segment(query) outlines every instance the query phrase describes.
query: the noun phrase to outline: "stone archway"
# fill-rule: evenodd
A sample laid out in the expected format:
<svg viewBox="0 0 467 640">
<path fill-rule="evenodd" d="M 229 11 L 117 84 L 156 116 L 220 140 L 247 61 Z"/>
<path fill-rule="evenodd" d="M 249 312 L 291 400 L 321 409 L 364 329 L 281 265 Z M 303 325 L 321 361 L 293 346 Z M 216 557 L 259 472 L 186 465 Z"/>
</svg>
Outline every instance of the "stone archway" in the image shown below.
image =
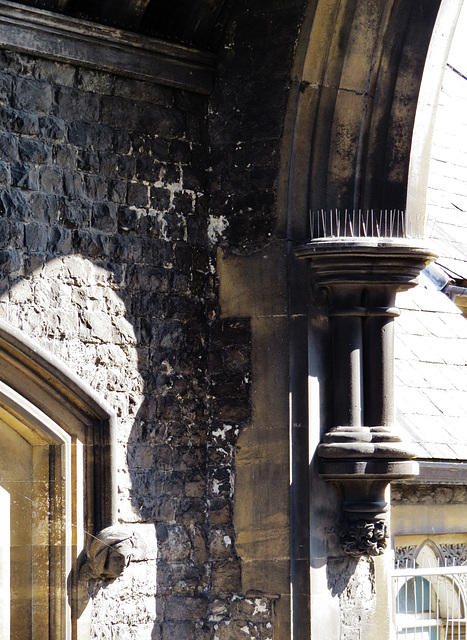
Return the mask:
<svg viewBox="0 0 467 640">
<path fill-rule="evenodd" d="M 78 571 L 85 547 L 103 529 L 115 523 L 116 497 L 114 446 L 115 417 L 102 401 L 63 365 L 18 330 L 0 321 L 0 429 L 2 436 L 2 454 L 0 458 L 0 482 L 4 499 L 1 506 L 8 510 L 10 545 L 10 552 L 4 554 L 2 586 L 4 599 L 8 572 L 13 577 L 7 595 L 11 606 L 2 608 L 2 629 L 12 638 L 46 637 L 69 640 L 86 637 L 89 633 L 89 621 L 84 611 L 88 600 L 83 583 L 79 584 Z"/>
<path fill-rule="evenodd" d="M 416 172 L 423 176 L 419 160 L 429 147 L 431 130 L 429 125 L 435 109 L 442 69 L 461 3 L 436 1 L 427 3 L 391 1 L 383 4 L 360 0 L 309 3 L 299 40 L 293 71 L 293 87 L 291 91 L 282 151 L 282 178 L 278 195 L 279 211 L 288 217 L 289 229 L 297 240 L 305 237 L 309 210 L 337 208 L 360 209 L 406 209 L 409 163 L 412 163 L 410 182 L 413 192 Z M 420 91 L 425 64 L 427 68 L 426 79 Z M 417 192 L 424 191 L 421 183 Z M 429 47 L 433 35 L 433 46 Z"/>
<path fill-rule="evenodd" d="M 293 246 L 309 237 L 309 212 L 320 209 L 401 209 L 407 213 L 409 235 L 423 237 L 426 181 L 432 126 L 442 71 L 461 2 L 402 2 L 376 3 L 365 0 L 351 0 L 344 2 L 312 2 L 308 6 L 298 42 L 281 153 L 282 162 L 277 199 L 278 224 L 287 239 L 283 252 L 292 252 Z M 303 639 L 323 633 L 321 610 L 326 612 L 326 637 L 341 637 L 342 620 L 354 620 L 355 628 L 346 630 L 355 638 L 374 637 L 377 624 L 379 638 L 390 634 L 389 603 L 384 563 L 356 562 L 342 558 L 338 542 L 339 496 L 319 478 L 312 457 L 329 418 L 330 379 L 329 362 L 330 341 L 324 301 L 314 287 L 307 289 L 308 272 L 291 257 L 288 263 L 289 321 L 289 349 L 291 468 L 291 566 L 293 589 L 292 637 Z"/>
</svg>

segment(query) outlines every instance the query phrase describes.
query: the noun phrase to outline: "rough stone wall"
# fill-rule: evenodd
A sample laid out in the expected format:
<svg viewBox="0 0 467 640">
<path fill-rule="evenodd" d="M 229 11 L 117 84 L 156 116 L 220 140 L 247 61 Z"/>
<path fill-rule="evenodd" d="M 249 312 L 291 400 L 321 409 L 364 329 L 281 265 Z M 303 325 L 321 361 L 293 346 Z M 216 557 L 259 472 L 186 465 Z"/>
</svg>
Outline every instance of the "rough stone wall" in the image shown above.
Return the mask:
<svg viewBox="0 0 467 640">
<path fill-rule="evenodd" d="M 280 152 L 297 38 L 305 6 L 304 0 L 242 0 L 237 3 L 230 19 L 219 58 L 218 72 L 211 101 L 209 125 L 211 149 L 212 180 L 210 184 L 212 216 L 223 220 L 226 227 L 224 244 L 230 251 L 243 252 L 257 250 L 275 238 L 284 236 L 284 227 L 278 224 L 276 205 Z"/>
<path fill-rule="evenodd" d="M 277 424 L 268 420 L 283 399 L 287 408 L 287 312 L 285 302 L 278 315 L 269 298 L 287 299 L 285 258 L 286 232 L 276 206 L 280 152 L 295 44 L 303 11 L 304 0 L 253 0 L 236 2 L 220 54 L 214 92 L 210 99 L 139 81 L 4 52 L 0 56 L 0 315 L 59 357 L 108 401 L 118 415 L 118 457 L 119 517 L 147 538 L 155 530 L 158 550 L 150 549 L 115 582 L 93 585 L 93 639 L 184 640 L 281 640 L 289 636 L 290 603 L 282 596 L 290 590 L 289 553 L 277 558 L 274 534 L 281 538 L 281 548 L 289 548 L 287 510 L 257 526 L 272 537 L 258 538 L 254 529 L 250 546 L 269 556 L 251 564 L 249 582 L 262 588 L 245 594 L 242 563 L 237 552 L 234 513 L 238 437 L 253 423 L 253 394 L 262 419 L 251 426 L 251 457 L 244 464 L 244 486 L 248 467 L 256 481 L 242 496 L 248 508 L 256 501 L 279 503 L 277 487 L 282 481 L 288 494 L 288 421 L 281 421 L 287 437 L 275 440 Z M 342 638 L 358 638 L 362 613 L 352 615 L 355 601 L 373 604 L 374 587 L 372 563 L 340 565 L 337 557 L 329 575 L 341 607 Z M 253 312 L 242 305 L 226 314 L 219 303 L 216 248 L 220 246 L 226 256 L 242 254 L 244 274 L 267 272 L 268 288 L 258 275 Z M 274 466 L 269 458 L 281 447 L 284 460 Z M 256 339 L 256 376 L 252 376 L 253 345 Z M 271 249 L 267 263 L 260 251 Z M 282 599 L 275 597 L 281 581 Z"/>
<path fill-rule="evenodd" d="M 295 567 L 294 602 L 288 601 L 282 580 L 290 566 L 288 532 L 283 521 L 290 516 L 289 487 L 283 487 L 282 480 L 287 479 L 289 447 L 288 365 L 291 324 L 287 324 L 288 302 L 286 255 L 287 224 L 277 200 L 280 171 L 287 163 L 281 152 L 289 93 L 293 77 L 293 60 L 305 3 L 300 0 L 238 2 L 229 23 L 210 106 L 209 128 L 211 151 L 210 193 L 210 223 L 222 230 L 218 263 L 222 263 L 221 299 L 227 302 L 219 311 L 222 322 L 234 322 L 240 315 L 246 324 L 251 317 L 251 333 L 253 372 L 251 380 L 252 422 L 245 430 L 238 421 L 237 484 L 244 491 L 236 496 L 236 522 L 242 528 L 237 547 L 242 560 L 242 583 L 245 590 L 250 585 L 281 594 L 275 608 L 294 606 L 294 636 L 309 638 L 310 562 L 306 533 L 300 550 L 303 570 L 299 577 Z M 375 636 L 367 630 L 373 622 L 376 603 L 375 568 L 372 560 L 352 561 L 335 545 L 316 558 L 316 567 L 324 567 L 325 579 L 318 583 L 312 608 L 312 637 L 346 640 Z M 333 537 L 338 537 L 337 506 L 330 490 L 317 481 L 311 488 L 315 504 L 320 501 L 333 518 Z M 303 505 L 302 520 L 296 516 L 295 526 L 307 528 L 307 505 Z M 275 629 L 275 638 L 290 638 L 291 632 L 285 624 L 283 629 Z M 331 536 L 325 526 L 318 534 L 320 543 Z M 302 487 L 293 487 L 304 503 L 308 498 Z M 277 530 L 287 546 L 287 553 L 275 537 Z M 300 480 L 307 482 L 309 470 L 307 465 Z M 289 613 L 281 609 L 282 619 L 286 620 Z M 213 327 L 219 321 L 213 316 Z M 306 466 L 309 457 L 303 454 Z"/>
<path fill-rule="evenodd" d="M 245 638 L 272 640 L 275 598 L 242 593 L 241 564 L 236 552 L 233 513 L 235 485 L 235 449 L 239 433 L 251 419 L 251 338 L 249 317 L 221 317 L 217 294 L 215 251 L 217 242 L 234 250 L 255 247 L 268 240 L 273 230 L 275 189 L 281 131 L 293 47 L 283 59 L 298 24 L 298 2 L 291 2 L 295 29 L 286 42 L 276 35 L 289 29 L 286 7 L 258 3 L 245 25 L 240 9 L 220 59 L 219 90 L 212 100 L 153 84 L 1 50 L 0 55 L 0 316 L 35 339 L 94 388 L 117 412 L 119 518 L 147 540 L 156 532 L 157 552 L 152 545 L 117 581 L 93 584 L 93 638 L 104 640 L 130 638 L 218 640 Z M 260 111 L 255 95 L 264 72 L 264 102 Z M 244 112 L 239 146 L 235 119 L 239 111 Z M 231 57 L 230 36 L 236 39 L 235 61 Z M 246 51 L 251 71 L 240 59 Z M 227 88 L 227 76 L 235 78 L 232 89 Z"/>
<path fill-rule="evenodd" d="M 208 375 L 206 303 L 209 280 L 207 220 L 205 194 L 206 98 L 163 87 L 2 51 L 0 55 L 0 315 L 38 341 L 89 383 L 117 411 L 119 518 L 147 535 L 147 527 L 156 529 L 158 552 L 146 555 L 115 583 L 99 585 L 94 592 L 93 638 L 210 638 L 214 623 L 209 622 L 208 595 L 234 589 L 222 568 L 235 554 L 227 504 L 233 490 L 227 471 L 216 471 L 228 437 L 213 435 L 207 461 Z M 208 516 L 208 482 L 214 498 L 212 521 Z"/>
<path fill-rule="evenodd" d="M 214 285 L 220 285 L 220 303 L 215 295 L 211 316 L 211 346 L 213 410 L 210 435 L 219 434 L 226 444 L 223 464 L 227 475 L 222 486 L 228 488 L 228 477 L 233 480 L 235 509 L 233 515 L 238 553 L 220 566 L 228 583 L 232 574 L 239 593 L 265 596 L 269 610 L 275 610 L 274 639 L 290 638 L 290 606 L 288 436 L 288 417 L 282 413 L 283 402 L 287 410 L 287 358 L 285 293 L 286 273 L 284 220 L 279 219 L 276 199 L 281 161 L 280 153 L 296 43 L 305 3 L 301 0 L 241 0 L 233 4 L 219 58 L 209 109 L 209 223 L 211 232 L 217 234 L 217 276 Z M 246 637 L 272 639 L 272 627 L 266 623 L 256 627 L 224 623 L 215 632 L 218 640 Z M 235 601 L 225 601 L 226 611 L 231 612 Z"/>
</svg>

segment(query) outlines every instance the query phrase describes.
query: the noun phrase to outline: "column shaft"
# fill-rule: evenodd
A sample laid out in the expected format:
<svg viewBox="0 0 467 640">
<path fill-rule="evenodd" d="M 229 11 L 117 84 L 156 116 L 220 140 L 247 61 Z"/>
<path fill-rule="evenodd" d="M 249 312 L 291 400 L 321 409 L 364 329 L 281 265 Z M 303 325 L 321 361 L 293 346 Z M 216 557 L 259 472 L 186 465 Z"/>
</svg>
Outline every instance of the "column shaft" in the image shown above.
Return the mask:
<svg viewBox="0 0 467 640">
<path fill-rule="evenodd" d="M 332 298 L 333 306 L 332 330 L 333 340 L 333 418 L 334 426 L 361 426 L 363 418 L 363 388 L 362 384 L 363 362 L 362 317 L 349 315 L 348 311 L 358 306 L 360 297 L 357 291 L 346 292 L 335 291 Z"/>
<path fill-rule="evenodd" d="M 366 291 L 365 299 L 365 305 L 369 314 L 364 323 L 363 345 L 364 357 L 364 422 L 366 426 L 393 426 L 394 422 L 394 314 L 393 309 L 395 301 L 395 293 L 384 289 Z"/>
</svg>

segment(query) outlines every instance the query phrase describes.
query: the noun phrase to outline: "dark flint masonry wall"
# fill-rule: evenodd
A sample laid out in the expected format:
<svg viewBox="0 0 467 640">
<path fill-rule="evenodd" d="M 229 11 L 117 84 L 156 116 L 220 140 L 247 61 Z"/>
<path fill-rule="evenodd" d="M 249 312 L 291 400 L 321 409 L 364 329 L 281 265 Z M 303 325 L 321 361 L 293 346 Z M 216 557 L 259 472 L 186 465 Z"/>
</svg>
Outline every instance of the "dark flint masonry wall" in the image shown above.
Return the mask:
<svg viewBox="0 0 467 640">
<path fill-rule="evenodd" d="M 219 66 L 211 102 L 209 125 L 211 150 L 211 215 L 226 217 L 229 225 L 224 245 L 231 251 L 241 252 L 259 249 L 276 236 L 283 237 L 284 230 L 277 231 L 275 203 L 282 137 L 296 43 L 305 5 L 304 0 L 256 0 L 237 2 L 228 25 L 223 47 L 220 51 Z"/>
<path fill-rule="evenodd" d="M 105 397 L 118 413 L 120 519 L 148 534 L 147 526 L 157 530 L 158 556 L 150 551 L 117 582 L 94 586 L 93 638 L 208 638 L 228 632 L 243 638 L 245 625 L 258 637 L 270 636 L 271 603 L 260 598 L 231 600 L 240 590 L 240 571 L 232 528 L 233 454 L 238 427 L 249 418 L 248 386 L 249 358 L 247 320 L 215 321 L 209 345 L 207 314 L 216 315 L 207 236 L 207 207 L 205 187 L 207 98 L 153 85 L 3 51 L 0 60 L 0 287 L 0 313 L 4 318 L 38 340 Z"/>
<path fill-rule="evenodd" d="M 169 88 L 4 51 L 0 52 L 0 315 L 62 359 L 108 401 L 118 414 L 118 470 L 120 519 L 138 529 L 143 537 L 156 530 L 158 552 L 150 550 L 114 583 L 94 585 L 93 638 L 218 639 L 245 638 L 245 627 L 254 639 L 270 639 L 273 600 L 257 594 L 244 598 L 232 519 L 235 482 L 234 455 L 239 432 L 250 420 L 251 338 L 249 317 L 220 317 L 214 252 L 218 243 L 229 252 L 246 252 L 265 245 L 275 234 L 274 202 L 282 131 L 294 45 L 303 1 L 272 2 L 256 1 L 235 8 L 220 57 L 216 88 L 209 106 L 207 98 Z"/>
<path fill-rule="evenodd" d="M 219 592 L 237 588 L 235 582 L 226 589 L 220 566 L 234 555 L 228 504 L 232 489 L 224 490 L 222 469 L 208 470 L 206 458 L 208 374 L 206 304 L 209 279 L 205 185 L 207 98 L 163 87 L 6 52 L 0 54 L 0 313 L 10 322 L 43 343 L 105 397 L 118 413 L 119 512 L 122 522 L 130 522 L 145 535 L 156 528 L 159 554 L 149 552 L 120 579 L 110 584 L 94 585 L 94 638 L 209 638 L 211 633 L 207 610 L 210 587 Z M 207 481 L 219 483 L 212 518 L 208 519 Z M 218 464 L 212 445 L 212 464 Z"/>
</svg>

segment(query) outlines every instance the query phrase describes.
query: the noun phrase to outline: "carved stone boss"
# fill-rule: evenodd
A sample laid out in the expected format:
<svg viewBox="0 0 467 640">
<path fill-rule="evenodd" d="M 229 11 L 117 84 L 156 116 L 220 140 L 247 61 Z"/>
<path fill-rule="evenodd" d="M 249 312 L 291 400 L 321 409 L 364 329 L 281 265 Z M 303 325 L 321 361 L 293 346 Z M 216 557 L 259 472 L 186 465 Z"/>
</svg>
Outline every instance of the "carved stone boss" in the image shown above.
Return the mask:
<svg viewBox="0 0 467 640">
<path fill-rule="evenodd" d="M 405 238 L 345 237 L 320 237 L 295 248 L 297 256 L 309 260 L 313 268 L 316 284 L 327 292 L 329 300 L 333 349 L 333 423 L 318 447 L 320 475 L 326 480 L 340 483 L 343 491 L 343 509 L 341 540 L 345 552 L 353 556 L 380 555 L 386 547 L 387 531 L 386 517 L 388 506 L 384 498 L 386 488 L 389 482 L 418 475 L 418 465 L 414 460 L 414 454 L 397 433 L 394 422 L 394 345 L 393 322 L 399 312 L 395 307 L 396 293 L 414 286 L 419 272 L 436 257 L 426 249 Z"/>
</svg>

